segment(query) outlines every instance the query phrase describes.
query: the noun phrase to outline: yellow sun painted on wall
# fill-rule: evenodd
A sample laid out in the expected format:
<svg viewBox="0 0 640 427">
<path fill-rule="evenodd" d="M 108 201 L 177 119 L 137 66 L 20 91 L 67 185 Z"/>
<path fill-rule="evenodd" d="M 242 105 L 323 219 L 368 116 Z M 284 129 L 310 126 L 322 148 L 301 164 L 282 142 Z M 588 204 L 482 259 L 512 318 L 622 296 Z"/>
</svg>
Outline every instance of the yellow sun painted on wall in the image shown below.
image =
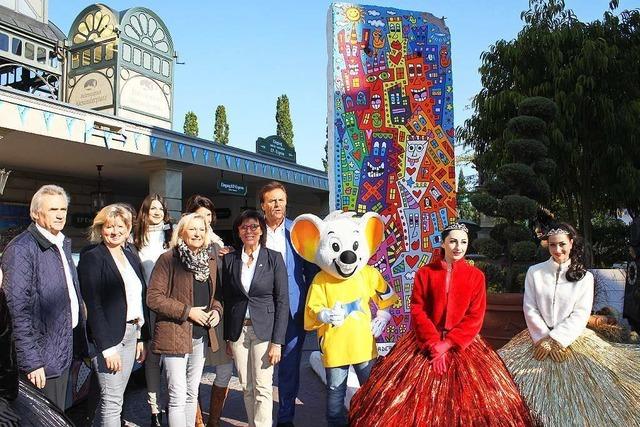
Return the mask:
<svg viewBox="0 0 640 427">
<path fill-rule="evenodd" d="M 360 9 L 356 7 L 348 7 L 345 11 L 345 15 L 348 20 L 352 22 L 356 22 L 360 20 L 362 18 L 362 14 Z"/>
</svg>

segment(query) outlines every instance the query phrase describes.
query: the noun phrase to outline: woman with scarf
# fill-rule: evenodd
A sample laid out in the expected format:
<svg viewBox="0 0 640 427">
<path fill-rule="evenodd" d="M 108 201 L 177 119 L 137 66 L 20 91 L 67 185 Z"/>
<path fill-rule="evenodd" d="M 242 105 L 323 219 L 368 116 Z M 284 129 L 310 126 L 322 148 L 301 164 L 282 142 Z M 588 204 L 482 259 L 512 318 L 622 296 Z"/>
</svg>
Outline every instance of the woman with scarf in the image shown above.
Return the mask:
<svg viewBox="0 0 640 427">
<path fill-rule="evenodd" d="M 216 329 L 217 339 L 221 346 L 217 351 L 207 350 L 205 366 L 215 367 L 216 375 L 212 385 L 210 397 L 209 416 L 206 427 L 219 427 L 220 419 L 228 391 L 228 387 L 233 373 L 233 361 L 226 351 L 226 346 L 222 345 L 224 341 L 223 334 L 223 320 Z M 215 207 L 210 199 L 199 194 L 195 194 L 188 198 L 185 207 L 185 213 L 196 213 L 204 217 L 209 226 L 210 242 L 208 248 L 209 254 L 218 256 L 218 271 L 222 263 L 220 257 L 234 249 L 225 245 L 221 237 L 213 231 L 216 221 Z M 198 407 L 195 427 L 203 427 L 204 423 L 199 404 Z M 220 281 L 217 285 L 219 291 L 223 285 Z"/>
<path fill-rule="evenodd" d="M 484 316 L 486 303 L 485 282 L 483 273 L 464 259 L 468 244 L 468 232 L 466 226 L 455 222 L 443 229 L 441 253 L 429 264 L 416 271 L 411 300 L 411 330 L 399 340 L 389 354 L 373 368 L 370 378 L 352 398 L 350 412 L 350 425 L 354 427 L 395 426 L 474 426 L 499 427 L 532 425 L 528 410 L 507 370 L 498 356 L 479 335 Z"/>
<path fill-rule="evenodd" d="M 210 255 L 207 250 L 210 236 L 205 218 L 197 214 L 183 215 L 174 231 L 171 241 L 171 250 L 164 253 L 158 258 L 151 277 L 147 300 L 149 307 L 157 315 L 152 344 L 152 351 L 161 355 L 166 372 L 169 398 L 169 427 L 192 427 L 195 423 L 198 390 L 205 360 L 207 346 L 216 351 L 219 345 L 216 336 L 215 328 L 219 323 L 222 313 L 222 305 L 215 299 L 217 267 L 215 255 Z"/>
</svg>

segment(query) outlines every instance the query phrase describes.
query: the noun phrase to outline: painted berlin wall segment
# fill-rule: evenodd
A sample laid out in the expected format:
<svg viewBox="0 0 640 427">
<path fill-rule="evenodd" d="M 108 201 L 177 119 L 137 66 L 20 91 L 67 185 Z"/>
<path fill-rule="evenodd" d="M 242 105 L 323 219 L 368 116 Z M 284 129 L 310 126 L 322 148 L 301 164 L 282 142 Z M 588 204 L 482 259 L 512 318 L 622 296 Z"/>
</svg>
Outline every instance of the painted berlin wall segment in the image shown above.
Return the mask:
<svg viewBox="0 0 640 427">
<path fill-rule="evenodd" d="M 393 319 L 379 340 L 379 347 L 383 355 L 409 327 L 410 299 L 415 271 L 430 261 L 434 252 L 440 245 L 440 232 L 455 216 L 455 191 L 453 100 L 450 33 L 443 21 L 428 13 L 401 10 L 384 7 L 337 3 L 331 6 L 328 17 L 329 65 L 329 161 L 330 201 L 332 208 L 359 212 L 374 211 L 380 213 L 386 223 L 385 240 L 369 263 L 379 269 L 400 296 L 400 301 L 392 309 Z"/>
</svg>

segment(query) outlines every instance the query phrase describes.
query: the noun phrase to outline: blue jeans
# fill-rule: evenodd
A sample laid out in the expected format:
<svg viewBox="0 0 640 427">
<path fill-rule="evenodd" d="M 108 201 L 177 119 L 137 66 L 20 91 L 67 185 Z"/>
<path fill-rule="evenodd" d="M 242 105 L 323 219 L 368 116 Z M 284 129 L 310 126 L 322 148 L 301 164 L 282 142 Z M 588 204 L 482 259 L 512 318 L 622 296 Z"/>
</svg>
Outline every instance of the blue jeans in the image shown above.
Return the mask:
<svg viewBox="0 0 640 427">
<path fill-rule="evenodd" d="M 329 427 L 348 426 L 348 420 L 344 400 L 346 394 L 349 365 L 337 367 L 325 368 L 327 383 L 327 421 Z M 374 359 L 368 361 L 353 365 L 356 374 L 361 386 L 365 383 L 369 377 L 372 368 L 376 360 Z"/>
</svg>

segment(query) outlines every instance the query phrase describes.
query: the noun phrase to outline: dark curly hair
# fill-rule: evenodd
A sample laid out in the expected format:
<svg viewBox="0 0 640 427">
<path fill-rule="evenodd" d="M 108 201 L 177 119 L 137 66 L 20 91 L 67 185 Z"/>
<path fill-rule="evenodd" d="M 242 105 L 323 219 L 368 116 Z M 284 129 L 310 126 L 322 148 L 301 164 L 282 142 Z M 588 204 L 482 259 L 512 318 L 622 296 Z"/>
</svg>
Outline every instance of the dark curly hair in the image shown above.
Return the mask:
<svg viewBox="0 0 640 427">
<path fill-rule="evenodd" d="M 585 275 L 587 270 L 585 264 L 584 245 L 584 241 L 578 234 L 574 227 L 569 224 L 564 222 L 550 224 L 550 230 L 562 230 L 568 233 L 568 238 L 574 241 L 569 256 L 571 263 L 567 271 L 566 276 L 567 280 L 571 282 L 576 282 L 582 279 Z"/>
</svg>

